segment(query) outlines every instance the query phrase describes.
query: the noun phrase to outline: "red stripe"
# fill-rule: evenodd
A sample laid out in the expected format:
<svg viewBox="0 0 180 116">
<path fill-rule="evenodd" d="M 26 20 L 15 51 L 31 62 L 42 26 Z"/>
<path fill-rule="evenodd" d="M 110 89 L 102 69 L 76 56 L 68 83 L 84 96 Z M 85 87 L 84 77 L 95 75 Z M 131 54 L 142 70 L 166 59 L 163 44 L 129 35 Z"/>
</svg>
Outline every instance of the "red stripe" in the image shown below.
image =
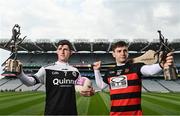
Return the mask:
<svg viewBox="0 0 180 116">
<path fill-rule="evenodd" d="M 120 112 L 110 112 L 110 116 L 118 116 L 123 115 L 121 116 L 125 115 L 128 116 L 126 115 L 132 116 L 136 116 L 134 115 L 138 116 L 142 116 L 142 114 L 143 114 L 141 110 L 137 110 L 139 111 L 134 111 Z"/>
<path fill-rule="evenodd" d="M 130 98 L 126 99 L 122 99 L 116 100 L 111 100 L 111 106 L 121 106 L 134 105 L 141 104 L 141 99 L 139 98 Z"/>
<path fill-rule="evenodd" d="M 118 89 L 110 90 L 110 95 L 115 94 L 127 93 L 134 92 L 140 92 L 141 90 L 141 86 L 129 86 L 126 88 Z"/>
<path fill-rule="evenodd" d="M 108 83 L 110 83 L 110 78 L 111 78 L 113 77 L 108 77 Z"/>
<path fill-rule="evenodd" d="M 130 74 L 126 74 L 126 75 L 128 78 L 128 80 L 135 80 L 139 78 L 137 74 L 138 73 L 132 73 Z"/>
</svg>

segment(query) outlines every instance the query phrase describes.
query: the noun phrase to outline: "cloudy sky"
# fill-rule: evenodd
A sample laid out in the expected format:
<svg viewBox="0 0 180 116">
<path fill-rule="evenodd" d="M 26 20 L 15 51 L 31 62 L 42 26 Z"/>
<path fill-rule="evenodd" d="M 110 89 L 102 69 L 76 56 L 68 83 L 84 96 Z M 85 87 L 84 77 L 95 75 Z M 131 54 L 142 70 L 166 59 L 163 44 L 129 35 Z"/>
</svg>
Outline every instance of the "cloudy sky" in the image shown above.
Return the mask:
<svg viewBox="0 0 180 116">
<path fill-rule="evenodd" d="M 101 38 L 113 39 L 114 38 L 125 38 L 131 40 L 135 38 L 142 38 L 150 40 L 154 39 L 158 37 L 157 32 L 158 29 L 162 30 L 163 34 L 170 40 L 176 38 L 180 38 L 180 6 L 180 0 L 0 0 L 0 39 L 7 38 L 11 38 L 11 30 L 14 24 L 19 24 L 22 30 L 21 31 L 22 35 L 27 35 L 27 38 L 34 41 L 39 38 L 48 38 L 52 40 L 60 38 L 66 38 L 72 40 L 78 38 L 84 38 L 92 40 L 94 39 Z M 0 60 L 8 55 L 4 55 L 4 51 L 0 50 Z"/>
</svg>

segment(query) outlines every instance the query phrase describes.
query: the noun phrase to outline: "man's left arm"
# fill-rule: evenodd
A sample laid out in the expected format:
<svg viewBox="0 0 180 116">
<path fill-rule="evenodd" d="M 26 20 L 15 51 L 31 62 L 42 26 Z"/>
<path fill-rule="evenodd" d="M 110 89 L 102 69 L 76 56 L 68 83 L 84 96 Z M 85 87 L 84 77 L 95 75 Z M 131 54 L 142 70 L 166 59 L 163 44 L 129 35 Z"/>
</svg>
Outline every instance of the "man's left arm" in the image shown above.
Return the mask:
<svg viewBox="0 0 180 116">
<path fill-rule="evenodd" d="M 163 68 L 168 67 L 174 65 L 174 61 L 173 54 L 171 51 L 170 53 L 168 53 L 165 60 L 159 63 L 150 65 L 145 65 L 141 67 L 140 71 L 142 74 L 143 75 L 147 75 L 145 76 L 152 75 L 159 73 L 161 71 L 162 71 Z"/>
<path fill-rule="evenodd" d="M 142 66 L 140 70 L 142 75 L 146 76 L 151 75 L 153 75 L 159 73 L 161 70 L 162 72 L 162 69 L 159 63 L 156 64 L 148 65 L 146 65 Z"/>
</svg>

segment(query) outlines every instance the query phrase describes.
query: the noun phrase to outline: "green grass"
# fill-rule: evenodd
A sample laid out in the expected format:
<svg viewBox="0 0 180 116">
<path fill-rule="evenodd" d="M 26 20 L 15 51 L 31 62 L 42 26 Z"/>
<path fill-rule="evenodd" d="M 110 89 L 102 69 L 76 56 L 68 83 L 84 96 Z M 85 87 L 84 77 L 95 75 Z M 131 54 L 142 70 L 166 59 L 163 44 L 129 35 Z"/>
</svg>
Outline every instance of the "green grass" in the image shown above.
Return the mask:
<svg viewBox="0 0 180 116">
<path fill-rule="evenodd" d="M 44 109 L 45 94 L 42 92 L 1 92 L 0 95 L 0 115 L 43 115 Z M 142 96 L 142 106 L 144 115 L 180 115 L 180 93 L 143 93 Z M 82 115 L 108 115 L 110 110 L 109 103 L 109 98 L 110 98 L 108 93 L 100 92 L 93 95 L 95 96 L 89 97 L 83 97 L 78 94 L 77 95 L 77 105 L 78 113 Z"/>
</svg>

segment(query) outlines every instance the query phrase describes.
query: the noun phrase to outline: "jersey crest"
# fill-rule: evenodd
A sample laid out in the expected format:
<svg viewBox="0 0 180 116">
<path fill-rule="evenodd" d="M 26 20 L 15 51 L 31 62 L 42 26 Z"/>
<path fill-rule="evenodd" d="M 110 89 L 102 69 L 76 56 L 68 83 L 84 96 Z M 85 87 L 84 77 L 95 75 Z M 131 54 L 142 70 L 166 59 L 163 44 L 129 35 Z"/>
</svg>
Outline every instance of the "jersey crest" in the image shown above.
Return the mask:
<svg viewBox="0 0 180 116">
<path fill-rule="evenodd" d="M 111 77 L 110 80 L 110 85 L 111 89 L 116 89 L 127 88 L 128 85 L 127 80 L 127 76 L 123 75 L 121 75 L 119 76 Z"/>
</svg>

